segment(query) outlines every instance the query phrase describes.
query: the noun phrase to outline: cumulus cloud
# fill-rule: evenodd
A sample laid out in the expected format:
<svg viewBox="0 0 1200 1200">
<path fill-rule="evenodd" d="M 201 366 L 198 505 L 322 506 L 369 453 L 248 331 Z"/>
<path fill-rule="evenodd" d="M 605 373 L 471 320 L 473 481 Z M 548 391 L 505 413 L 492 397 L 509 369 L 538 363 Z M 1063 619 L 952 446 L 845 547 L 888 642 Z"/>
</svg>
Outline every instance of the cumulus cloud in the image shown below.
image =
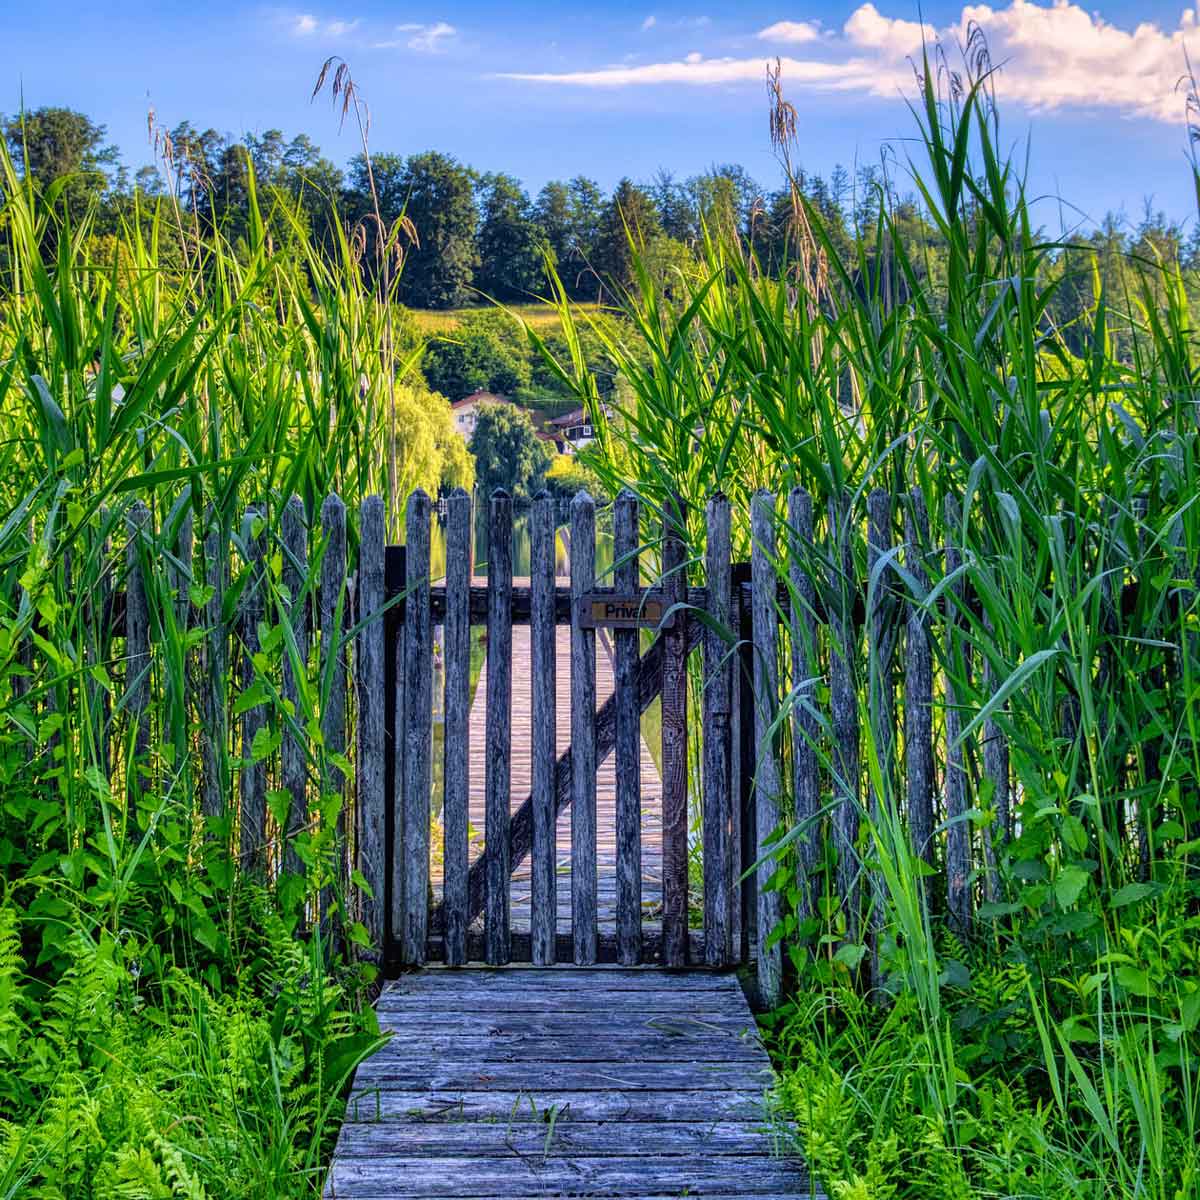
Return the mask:
<svg viewBox="0 0 1200 1200">
<path fill-rule="evenodd" d="M 807 21 L 790 21 L 784 20 L 775 23 L 759 31 L 756 36 L 761 40 L 779 43 L 802 44 L 819 40 L 820 32 L 816 23 Z"/>
<path fill-rule="evenodd" d="M 646 17 L 642 23 L 641 28 L 644 32 L 653 29 L 657 23 L 657 17 L 653 14 Z"/>
<path fill-rule="evenodd" d="M 785 84 L 794 90 L 837 91 L 889 97 L 912 86 L 914 57 L 918 62 L 923 43 L 940 42 L 952 58 L 975 26 L 986 36 L 993 61 L 1001 68 L 995 82 L 999 94 L 1037 111 L 1075 107 L 1104 109 L 1166 121 L 1182 121 L 1185 106 L 1177 85 L 1184 68 L 1185 47 L 1200 58 L 1200 35 L 1195 8 L 1185 9 L 1174 28 L 1146 21 L 1130 27 L 1110 22 L 1069 0 L 1010 0 L 1007 6 L 967 3 L 956 20 L 940 28 L 885 14 L 871 2 L 860 4 L 835 36 L 824 36 L 807 22 L 778 22 L 757 36 L 776 44 L 812 45 L 811 56 L 782 58 Z M 685 60 L 554 73 L 511 73 L 506 77 L 551 84 L 604 88 L 672 84 L 708 86 L 763 80 L 763 59 L 689 56 Z"/>
<path fill-rule="evenodd" d="M 310 14 L 298 14 L 295 19 L 293 25 L 293 32 L 300 36 L 307 36 L 315 33 L 318 29 L 320 23 L 315 17 Z"/>
</svg>

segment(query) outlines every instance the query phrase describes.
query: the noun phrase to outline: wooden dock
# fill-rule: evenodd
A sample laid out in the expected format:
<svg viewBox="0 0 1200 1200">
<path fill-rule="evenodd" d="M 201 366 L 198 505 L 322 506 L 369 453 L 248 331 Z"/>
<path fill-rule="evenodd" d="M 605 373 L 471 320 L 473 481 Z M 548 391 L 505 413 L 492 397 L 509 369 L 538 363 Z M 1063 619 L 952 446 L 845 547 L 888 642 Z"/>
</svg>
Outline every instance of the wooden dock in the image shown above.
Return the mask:
<svg viewBox="0 0 1200 1200">
<path fill-rule="evenodd" d="M 387 984 L 377 1004 L 381 1027 L 393 1034 L 387 1046 L 359 1068 L 324 1193 L 329 1200 L 435 1197 L 510 1198 L 559 1197 L 816 1197 L 802 1163 L 778 1156 L 762 1105 L 771 1070 L 735 975 L 633 968 L 428 969 Z"/>
</svg>

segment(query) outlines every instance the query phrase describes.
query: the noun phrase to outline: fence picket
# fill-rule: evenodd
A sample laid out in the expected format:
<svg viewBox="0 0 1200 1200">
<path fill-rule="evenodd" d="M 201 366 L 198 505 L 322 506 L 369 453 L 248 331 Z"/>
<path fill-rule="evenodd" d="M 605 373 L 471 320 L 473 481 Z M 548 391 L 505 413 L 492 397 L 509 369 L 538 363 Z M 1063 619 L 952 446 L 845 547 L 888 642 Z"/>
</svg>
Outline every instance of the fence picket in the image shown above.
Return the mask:
<svg viewBox="0 0 1200 1200">
<path fill-rule="evenodd" d="M 405 964 L 418 965 L 425 963 L 428 934 L 429 862 L 432 724 L 432 654 L 430 602 L 430 499 L 420 488 L 409 497 L 406 515 L 406 577 L 405 714 L 403 727 L 405 740 L 404 837 L 407 857 L 404 881 L 405 890 L 402 953 Z"/>
<path fill-rule="evenodd" d="M 709 621 L 704 630 L 704 686 L 702 700 L 703 750 L 703 842 L 706 964 L 713 967 L 725 966 L 733 960 L 732 931 L 732 893 L 734 885 L 731 854 L 733 787 L 731 764 L 732 746 L 732 694 L 734 653 L 719 630 L 733 630 L 730 506 L 728 498 L 718 492 L 709 499 L 706 510 L 706 581 L 708 592 L 707 614 Z"/>
<path fill-rule="evenodd" d="M 492 497 L 489 518 L 488 567 L 485 823 L 485 852 L 487 867 L 487 895 L 485 919 L 486 958 L 489 965 L 504 965 L 511 958 L 510 901 L 511 678 L 512 620 L 512 501 L 506 493 L 499 489 Z"/>
<path fill-rule="evenodd" d="M 595 505 L 587 492 L 579 492 L 570 505 L 571 638 L 571 832 L 572 923 L 574 960 L 577 965 L 590 965 L 596 962 L 598 943 L 596 828 L 596 631 L 582 627 L 580 605 L 582 597 L 595 586 Z"/>
<path fill-rule="evenodd" d="M 896 787 L 895 698 L 893 658 L 895 644 L 891 573 L 880 561 L 891 550 L 893 538 L 891 496 L 883 489 L 874 489 L 868 497 L 868 579 L 867 612 L 869 676 L 868 681 L 868 709 L 882 793 L 872 777 L 868 790 L 868 807 L 873 821 L 879 828 L 885 805 L 890 811 Z M 872 989 L 881 997 L 880 944 L 886 900 L 886 889 L 881 870 L 872 871 L 870 968 Z"/>
<path fill-rule="evenodd" d="M 208 529 L 204 539 L 205 579 L 209 594 L 204 613 L 204 620 L 207 631 L 202 649 L 202 711 L 201 748 L 202 770 L 201 806 L 206 819 L 218 818 L 225 811 L 229 790 L 227 772 L 228 750 L 228 719 L 225 701 L 229 658 L 228 632 L 223 615 L 225 594 L 229 584 L 229 547 L 215 509 L 210 509 L 207 516 Z"/>
<path fill-rule="evenodd" d="M 338 495 L 330 494 L 322 504 L 321 515 L 322 536 L 325 544 L 321 565 L 319 601 L 321 637 L 322 740 L 326 757 L 322 782 L 322 802 L 335 793 L 343 798 L 338 812 L 334 837 L 335 871 L 344 891 L 346 880 L 346 823 L 343 772 L 331 757 L 344 755 L 346 748 L 346 662 L 343 632 L 346 574 L 346 507 Z M 332 888 L 327 888 L 321 902 L 322 924 L 328 927 L 333 897 Z"/>
<path fill-rule="evenodd" d="M 266 761 L 256 746 L 256 739 L 267 723 L 265 704 L 257 704 L 247 708 L 242 715 L 240 733 L 242 766 L 239 780 L 241 805 L 240 824 L 240 850 L 241 864 L 244 871 L 262 872 L 266 864 Z M 253 659 L 261 649 L 259 629 L 264 617 L 265 561 L 265 515 L 259 507 L 251 507 L 245 514 L 242 529 L 242 546 L 245 557 L 244 566 L 247 576 L 241 595 L 239 617 L 242 644 L 240 681 L 243 689 L 251 688 L 257 678 Z"/>
<path fill-rule="evenodd" d="M 282 559 L 282 583 L 288 598 L 292 646 L 285 646 L 282 667 L 282 700 L 291 708 L 293 720 L 284 722 L 281 747 L 281 784 L 290 796 L 288 819 L 282 832 L 284 870 L 297 877 L 304 875 L 304 867 L 296 846 L 296 838 L 307 825 L 307 738 L 304 731 L 304 712 L 301 700 L 301 683 L 307 668 L 310 645 L 310 612 L 306 588 L 308 535 L 304 505 L 298 496 L 293 496 L 285 506 L 281 520 Z"/>
<path fill-rule="evenodd" d="M 531 548 L 532 793 L 533 837 L 531 856 L 531 959 L 536 966 L 550 965 L 555 961 L 556 907 L 556 814 L 555 793 L 556 735 L 555 524 L 555 501 L 544 491 L 533 501 L 530 526 Z"/>
<path fill-rule="evenodd" d="M 616 782 L 616 871 L 618 960 L 623 965 L 633 965 L 641 961 L 641 857 L 640 722 L 635 683 L 639 657 L 638 630 L 618 629 L 613 631 L 615 692 L 617 698 L 615 762 Z M 617 591 L 631 596 L 640 586 L 639 557 L 639 508 L 637 498 L 626 489 L 618 496 L 614 506 L 614 578 Z"/>
<path fill-rule="evenodd" d="M 857 643 L 853 609 L 854 574 L 851 541 L 851 506 L 849 494 L 840 493 L 829 501 L 831 580 L 830 648 L 832 725 L 834 745 L 834 794 L 837 799 L 833 817 L 834 842 L 837 854 L 837 887 L 845 918 L 845 936 L 850 943 L 858 940 L 860 915 L 857 852 L 859 825 L 860 769 L 858 714 L 853 672 Z"/>
<path fill-rule="evenodd" d="M 355 726 L 357 743 L 356 856 L 359 870 L 367 885 L 361 900 L 362 921 L 371 944 L 366 956 L 378 964 L 384 935 L 386 853 L 385 836 L 386 798 L 385 788 L 384 701 L 385 647 L 383 609 L 384 605 L 385 507 L 380 496 L 371 496 L 363 501 L 360 512 L 359 557 L 356 590 L 358 632 L 355 647 L 356 717 Z"/>
<path fill-rule="evenodd" d="M 808 828 L 797 840 L 797 882 L 800 899 L 799 914 L 801 920 L 811 919 L 816 913 L 814 878 L 821 851 L 819 759 L 817 749 L 819 726 L 814 693 L 819 673 L 815 587 L 812 575 L 813 549 L 813 502 L 808 492 L 797 486 L 788 496 L 789 535 L 792 540 L 789 568 L 791 591 L 791 655 L 792 687 L 796 695 L 791 719 L 794 805 L 796 824 Z"/>
<path fill-rule="evenodd" d="M 682 607 L 687 598 L 686 510 L 680 497 L 669 498 L 663 514 L 662 585 L 670 606 L 679 606 L 671 626 L 663 632 L 664 653 L 661 703 L 663 950 L 663 963 L 670 968 L 686 965 L 688 948 L 688 864 L 687 695 L 688 686 L 687 613 Z"/>
<path fill-rule="evenodd" d="M 135 727 L 133 771 L 137 774 L 135 783 L 139 790 L 147 790 L 150 784 L 148 758 L 151 738 L 149 709 L 151 668 L 149 610 L 144 569 L 151 556 L 149 540 L 152 535 L 150 508 L 140 499 L 131 506 L 127 519 L 128 540 L 126 553 L 127 573 L 126 608 L 126 684 L 124 704 Z"/>
<path fill-rule="evenodd" d="M 909 598 L 907 609 L 906 638 L 906 663 L 904 687 L 904 729 L 907 809 L 910 843 L 915 854 L 931 866 L 934 859 L 933 832 L 933 801 L 934 773 L 932 727 L 932 652 L 929 616 L 924 608 L 924 594 L 930 583 L 924 563 L 929 540 L 928 516 L 922 491 L 913 488 L 905 514 L 905 568 L 923 594 Z"/>
<path fill-rule="evenodd" d="M 963 596 L 962 580 L 957 580 L 947 589 L 945 607 L 946 640 L 945 655 L 947 666 L 944 682 L 945 693 L 946 774 L 945 782 L 947 899 L 950 916 L 959 933 L 965 933 L 969 927 L 972 907 L 970 885 L 971 859 L 970 826 L 966 817 L 968 805 L 966 747 L 962 739 L 963 722 L 955 671 L 961 671 L 965 677 L 969 671 L 968 650 L 956 631 L 959 623 L 958 608 Z M 961 518 L 958 501 L 952 496 L 947 496 L 945 502 L 946 549 L 945 566 L 947 577 L 953 576 L 963 563 L 957 540 L 960 534 Z"/>
<path fill-rule="evenodd" d="M 782 975 L 782 947 L 779 939 L 770 944 L 771 936 L 782 917 L 782 893 L 767 886 L 776 868 L 771 853 L 771 840 L 781 820 L 781 781 L 773 728 L 779 704 L 778 637 L 779 622 L 776 607 L 776 515 L 774 494 L 761 490 L 753 496 L 751 511 L 753 608 L 755 745 L 758 761 L 754 779 L 758 869 L 756 951 L 760 1003 L 775 1008 L 781 997 Z"/>
<path fill-rule="evenodd" d="M 456 966 L 466 962 L 469 779 L 470 644 L 469 593 L 471 578 L 471 500 L 467 493 L 459 488 L 448 498 L 446 534 L 446 613 L 443 633 L 445 646 L 443 775 L 444 785 L 443 810 L 444 853 L 443 906 L 447 965 Z"/>
</svg>

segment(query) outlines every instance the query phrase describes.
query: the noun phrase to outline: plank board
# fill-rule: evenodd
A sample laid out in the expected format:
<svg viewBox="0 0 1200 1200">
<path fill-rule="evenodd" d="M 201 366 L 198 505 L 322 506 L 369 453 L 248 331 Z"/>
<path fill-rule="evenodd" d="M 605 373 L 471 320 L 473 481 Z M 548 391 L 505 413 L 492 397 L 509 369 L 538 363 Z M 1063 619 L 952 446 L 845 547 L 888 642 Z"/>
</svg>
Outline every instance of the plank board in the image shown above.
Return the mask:
<svg viewBox="0 0 1200 1200">
<path fill-rule="evenodd" d="M 795 1152 L 791 1130 L 769 1116 L 764 1099 L 773 1076 L 740 984 L 732 974 L 670 972 L 644 968 L 509 967 L 494 970 L 430 968 L 387 984 L 378 1001 L 381 1028 L 394 1037 L 357 1071 L 324 1196 L 349 1200 L 394 1197 L 519 1197 L 818 1196 Z"/>
</svg>

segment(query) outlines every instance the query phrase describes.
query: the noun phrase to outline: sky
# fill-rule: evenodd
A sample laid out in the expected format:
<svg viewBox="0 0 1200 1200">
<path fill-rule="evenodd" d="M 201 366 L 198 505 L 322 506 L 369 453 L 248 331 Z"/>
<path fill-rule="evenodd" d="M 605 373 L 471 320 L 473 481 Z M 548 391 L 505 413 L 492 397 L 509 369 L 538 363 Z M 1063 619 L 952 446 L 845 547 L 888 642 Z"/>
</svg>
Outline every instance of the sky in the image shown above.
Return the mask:
<svg viewBox="0 0 1200 1200">
<path fill-rule="evenodd" d="M 146 113 L 168 128 L 184 120 L 238 137 L 274 128 L 310 134 L 328 156 L 343 164 L 359 149 L 351 127 L 342 128 L 328 98 L 309 99 L 323 60 L 342 56 L 371 110 L 371 149 L 407 154 L 437 148 L 483 171 L 509 171 L 535 192 L 547 179 L 587 174 L 607 189 L 623 176 L 647 182 L 662 167 L 684 178 L 716 164 L 739 162 L 767 189 L 781 178 L 768 136 L 765 65 L 779 56 L 785 90 L 799 115 L 797 158 L 807 170 L 828 174 L 834 165 L 875 164 L 885 152 L 901 165 L 913 151 L 913 58 L 924 40 L 942 45 L 954 66 L 973 24 L 985 32 L 997 73 L 1002 140 L 1028 167 L 1029 193 L 1043 198 L 1038 215 L 1046 225 L 1088 226 L 1114 211 L 1136 224 L 1148 203 L 1177 219 L 1192 220 L 1197 204 L 1187 161 L 1185 50 L 1200 64 L 1197 11 L 1163 0 L 1104 0 L 1090 9 L 1062 0 L 1001 0 L 989 5 L 907 0 L 678 3 L 487 2 L 398 4 L 372 0 L 298 0 L 298 4 L 262 5 L 231 0 L 51 4 L 0 0 L 0 111 L 67 104 L 102 122 L 132 168 L 152 160 Z"/>
</svg>

